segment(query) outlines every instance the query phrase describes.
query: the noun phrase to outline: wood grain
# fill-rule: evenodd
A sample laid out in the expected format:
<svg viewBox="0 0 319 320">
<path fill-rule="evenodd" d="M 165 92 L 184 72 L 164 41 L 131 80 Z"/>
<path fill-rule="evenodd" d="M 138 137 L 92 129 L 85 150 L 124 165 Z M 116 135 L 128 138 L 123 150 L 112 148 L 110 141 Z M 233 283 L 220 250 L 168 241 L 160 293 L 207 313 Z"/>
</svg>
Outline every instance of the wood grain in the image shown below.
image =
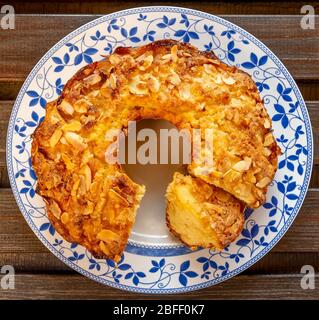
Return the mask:
<svg viewBox="0 0 319 320">
<path fill-rule="evenodd" d="M 68 267 L 53 255 L 35 236 L 22 216 L 10 191 L 5 161 L 5 143 L 7 126 L 13 103 L 25 78 L 35 64 L 51 46 L 71 31 L 101 15 L 132 7 L 148 5 L 176 5 L 176 2 L 162 0 L 156 1 L 115 0 L 102 2 L 98 1 L 55 0 L 47 3 L 39 0 L 25 1 L 19 0 L 14 3 L 16 13 L 46 14 L 59 13 L 76 15 L 40 16 L 17 15 L 16 30 L 0 30 L 0 262 L 0 266 L 11 263 L 16 268 L 16 290 L 0 290 L 0 299 L 88 299 L 180 299 L 319 299 L 319 290 L 300 290 L 300 269 L 302 265 L 309 264 L 315 266 L 318 273 L 319 259 L 319 94 L 319 28 L 312 30 L 302 30 L 299 25 L 301 16 L 274 16 L 270 14 L 293 14 L 298 15 L 303 4 L 298 1 L 225 1 L 180 1 L 178 5 L 220 15 L 244 28 L 261 40 L 282 60 L 294 77 L 306 101 L 313 127 L 315 147 L 315 163 L 310 185 L 313 189 L 309 191 L 300 212 L 292 226 L 281 240 L 268 254 L 242 274 L 214 287 L 176 296 L 155 296 L 130 293 L 107 287 L 83 277 Z M 318 15 L 319 9 L 319 1 L 307 1 L 313 5 Z M 249 14 L 249 16 L 231 16 L 235 14 Z M 263 16 L 251 16 L 258 13 Z"/>
<path fill-rule="evenodd" d="M 301 6 L 304 4 L 299 1 L 271 1 L 266 3 L 260 0 L 254 1 L 211 1 L 207 0 L 201 1 L 194 1 L 184 0 L 176 2 L 167 0 L 153 1 L 120 0 L 110 1 L 94 1 L 58 0 L 47 2 L 36 0 L 26 2 L 22 0 L 15 1 L 15 9 L 16 13 L 36 13 L 41 14 L 45 13 L 56 14 L 73 14 L 77 13 L 96 14 L 105 14 L 129 8 L 133 8 L 139 6 L 159 5 L 187 7 L 215 14 L 299 14 Z M 318 1 L 307 1 L 307 4 L 313 5 L 315 10 L 319 10 L 319 6 Z"/>
<path fill-rule="evenodd" d="M 23 80 L 31 69 L 45 52 L 59 40 L 64 36 L 78 27 L 98 17 L 91 15 L 71 16 L 67 15 L 51 16 L 36 16 L 17 15 L 16 20 L 16 29 L 12 30 L 0 30 L 1 35 L 0 50 L 1 54 L 0 67 L 0 80 L 12 81 L 14 79 Z M 318 80 L 319 70 L 319 28 L 312 30 L 304 30 L 300 28 L 300 16 L 229 16 L 224 17 L 242 27 L 253 34 L 262 41 L 272 50 L 276 53 L 296 79 L 310 80 L 314 79 Z M 54 32 L 48 32 L 48 30 L 54 30 Z"/>
<path fill-rule="evenodd" d="M 181 293 L 177 295 L 156 295 L 136 294 L 116 289 L 102 285 L 77 274 L 17 274 L 15 280 L 15 290 L 1 290 L 0 299 L 88 299 L 139 299 L 143 300 L 152 299 L 213 299 L 319 299 L 319 290 L 303 290 L 300 285 L 301 275 L 297 274 L 288 275 L 284 274 L 278 275 L 239 275 L 227 281 L 212 287 L 188 293 Z M 316 282 L 319 278 L 316 275 Z"/>
<path fill-rule="evenodd" d="M 65 264 L 52 254 L 48 249 L 43 252 L 0 252 L 0 266 L 7 265 L 13 265 L 17 273 L 35 273 L 39 274 L 44 273 L 67 273 L 71 274 L 76 272 Z M 284 272 L 288 274 L 295 273 L 299 273 L 303 265 L 307 264 L 308 265 L 319 266 L 319 252 L 279 252 L 271 251 L 264 257 L 253 265 L 243 273 L 247 275 L 266 274 L 281 274 Z"/>
<path fill-rule="evenodd" d="M 312 81 L 296 80 L 296 82 L 299 88 L 304 99 L 310 101 L 319 100 L 319 78 L 317 82 L 316 80 Z"/>
</svg>

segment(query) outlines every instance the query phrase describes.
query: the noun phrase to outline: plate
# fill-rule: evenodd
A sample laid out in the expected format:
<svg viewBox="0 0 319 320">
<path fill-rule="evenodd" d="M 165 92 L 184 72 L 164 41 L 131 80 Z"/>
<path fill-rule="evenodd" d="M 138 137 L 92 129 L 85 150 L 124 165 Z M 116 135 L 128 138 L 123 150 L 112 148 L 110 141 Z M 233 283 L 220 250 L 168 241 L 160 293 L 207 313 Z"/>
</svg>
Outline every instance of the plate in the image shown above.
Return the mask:
<svg viewBox="0 0 319 320">
<path fill-rule="evenodd" d="M 47 52 L 32 70 L 21 89 L 14 105 L 8 128 L 7 143 L 7 165 L 12 189 L 20 210 L 33 231 L 49 250 L 70 267 L 89 278 L 110 286 L 135 292 L 152 293 L 177 293 L 199 289 L 222 282 L 243 271 L 261 258 L 273 247 L 289 228 L 302 205 L 308 186 L 312 167 L 313 147 L 311 126 L 305 103 L 295 82 L 287 70 L 275 55 L 262 43 L 243 29 L 221 18 L 202 12 L 176 7 L 144 7 L 122 11 L 102 17 L 83 26 L 66 36 Z M 53 228 L 46 216 L 42 199 L 35 193 L 36 177 L 30 162 L 31 134 L 44 117 L 46 103 L 60 96 L 64 84 L 78 69 L 111 53 L 117 46 L 139 46 L 156 40 L 169 38 L 190 43 L 202 50 L 212 50 L 225 63 L 239 67 L 250 74 L 255 81 L 273 122 L 274 133 L 283 153 L 279 160 L 279 168 L 267 194 L 266 204 L 256 210 L 246 210 L 244 230 L 234 242 L 221 252 L 205 249 L 190 251 L 169 235 L 164 222 L 163 201 L 155 197 L 144 205 L 138 213 L 138 220 L 122 259 L 117 266 L 110 260 L 95 259 L 84 247 L 65 241 Z"/>
</svg>

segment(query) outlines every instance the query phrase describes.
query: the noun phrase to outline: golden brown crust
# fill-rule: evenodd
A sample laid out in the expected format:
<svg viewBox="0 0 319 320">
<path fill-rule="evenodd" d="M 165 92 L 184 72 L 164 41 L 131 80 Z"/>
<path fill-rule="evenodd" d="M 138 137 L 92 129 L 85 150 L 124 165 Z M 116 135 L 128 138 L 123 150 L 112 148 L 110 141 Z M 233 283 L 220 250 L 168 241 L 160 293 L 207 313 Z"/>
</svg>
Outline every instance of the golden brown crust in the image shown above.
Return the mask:
<svg viewBox="0 0 319 320">
<path fill-rule="evenodd" d="M 189 167 L 190 173 L 215 186 L 224 189 L 251 207 L 257 207 L 263 203 L 268 185 L 273 178 L 277 165 L 279 150 L 271 132 L 271 121 L 264 107 L 254 83 L 248 75 L 234 67 L 230 67 L 221 62 L 211 53 L 202 53 L 190 45 L 170 40 L 162 40 L 137 48 L 119 48 L 103 61 L 93 63 L 81 69 L 66 83 L 61 98 L 48 104 L 45 120 L 36 130 L 33 136 L 32 153 L 32 162 L 38 178 L 38 192 L 46 199 L 49 218 L 57 229 L 67 240 L 83 244 L 95 255 L 118 259 L 126 244 L 139 203 L 144 193 L 144 187 L 136 184 L 127 177 L 119 165 L 113 165 L 105 163 L 105 151 L 111 142 L 104 139 L 108 129 L 121 129 L 127 127 L 128 121 L 146 118 L 165 119 L 175 124 L 177 128 L 199 129 L 214 128 L 213 141 L 214 149 L 212 170 L 207 174 L 207 167 L 193 163 Z"/>
</svg>

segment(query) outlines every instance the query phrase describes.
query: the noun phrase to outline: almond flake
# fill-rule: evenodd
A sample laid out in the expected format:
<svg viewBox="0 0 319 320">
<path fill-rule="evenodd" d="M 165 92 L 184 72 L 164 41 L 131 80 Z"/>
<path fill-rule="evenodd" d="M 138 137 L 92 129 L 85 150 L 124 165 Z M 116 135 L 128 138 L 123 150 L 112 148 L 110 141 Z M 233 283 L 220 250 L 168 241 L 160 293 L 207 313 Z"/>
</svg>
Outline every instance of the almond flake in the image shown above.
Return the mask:
<svg viewBox="0 0 319 320">
<path fill-rule="evenodd" d="M 261 181 L 260 179 L 256 185 L 256 187 L 261 188 L 263 188 L 267 186 L 271 181 L 272 180 L 268 177 L 265 177 L 261 179 Z"/>
<path fill-rule="evenodd" d="M 59 128 L 55 130 L 50 139 L 49 144 L 50 142 L 50 147 L 52 147 L 53 148 L 59 141 L 62 136 L 63 133 L 61 129 L 59 129 Z"/>
<path fill-rule="evenodd" d="M 74 111 L 74 110 L 73 106 L 68 102 L 69 101 L 63 100 L 59 106 L 60 109 L 65 113 L 69 115 L 73 115 Z"/>
</svg>

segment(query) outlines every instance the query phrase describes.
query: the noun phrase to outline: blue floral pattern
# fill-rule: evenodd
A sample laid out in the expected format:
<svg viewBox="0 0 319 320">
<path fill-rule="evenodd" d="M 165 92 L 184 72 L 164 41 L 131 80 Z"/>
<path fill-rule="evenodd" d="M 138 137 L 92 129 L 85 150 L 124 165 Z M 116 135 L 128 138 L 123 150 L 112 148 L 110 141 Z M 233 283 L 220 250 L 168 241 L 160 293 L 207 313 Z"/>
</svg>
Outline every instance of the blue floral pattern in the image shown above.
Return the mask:
<svg viewBox="0 0 319 320">
<path fill-rule="evenodd" d="M 288 228 L 296 215 L 304 197 L 309 180 L 312 160 L 312 139 L 309 119 L 302 97 L 292 78 L 276 57 L 263 45 L 245 31 L 222 19 L 203 13 L 182 8 L 154 7 L 129 10 L 100 18 L 77 30 L 62 40 L 43 57 L 31 73 L 18 96 L 10 122 L 8 133 L 7 150 L 8 169 L 13 191 L 22 212 L 33 230 L 45 245 L 64 262 L 76 270 L 95 280 L 127 290 L 155 293 L 179 292 L 201 288 L 224 280 L 242 271 L 263 256 L 281 237 Z M 221 252 L 210 250 L 187 251 L 181 246 L 174 247 L 174 255 L 169 246 L 154 248 L 130 243 L 117 266 L 113 261 L 96 259 L 82 247 L 63 240 L 46 218 L 43 201 L 35 192 L 36 178 L 30 159 L 31 134 L 43 119 L 47 101 L 53 100 L 61 94 L 64 85 L 74 72 L 84 65 L 103 58 L 103 56 L 111 53 L 119 46 L 131 46 L 142 45 L 158 39 L 169 38 L 191 43 L 202 50 L 212 51 L 225 63 L 239 67 L 250 74 L 254 79 L 273 122 L 274 134 L 283 152 L 278 165 L 279 169 L 267 195 L 267 202 L 257 210 L 246 210 L 245 215 L 246 220 L 244 228 L 237 240 Z"/>
</svg>

